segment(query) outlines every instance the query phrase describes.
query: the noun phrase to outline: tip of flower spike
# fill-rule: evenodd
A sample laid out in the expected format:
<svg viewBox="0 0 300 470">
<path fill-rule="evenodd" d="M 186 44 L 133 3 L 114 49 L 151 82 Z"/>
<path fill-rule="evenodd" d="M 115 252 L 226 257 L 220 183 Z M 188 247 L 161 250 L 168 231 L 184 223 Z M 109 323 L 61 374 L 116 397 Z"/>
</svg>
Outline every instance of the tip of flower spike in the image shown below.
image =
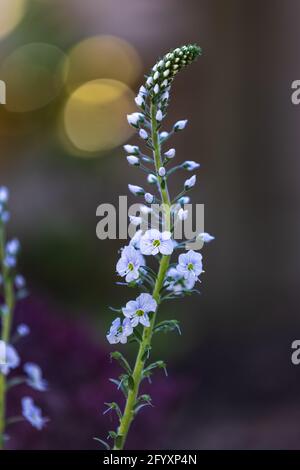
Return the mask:
<svg viewBox="0 0 300 470">
<path fill-rule="evenodd" d="M 201 48 L 195 44 L 188 44 L 174 49 L 169 52 L 161 59 L 157 62 L 151 70 L 151 72 L 147 79 L 145 86 L 149 93 L 154 97 L 158 97 L 167 91 L 172 81 L 177 73 L 198 58 L 202 52 Z"/>
</svg>

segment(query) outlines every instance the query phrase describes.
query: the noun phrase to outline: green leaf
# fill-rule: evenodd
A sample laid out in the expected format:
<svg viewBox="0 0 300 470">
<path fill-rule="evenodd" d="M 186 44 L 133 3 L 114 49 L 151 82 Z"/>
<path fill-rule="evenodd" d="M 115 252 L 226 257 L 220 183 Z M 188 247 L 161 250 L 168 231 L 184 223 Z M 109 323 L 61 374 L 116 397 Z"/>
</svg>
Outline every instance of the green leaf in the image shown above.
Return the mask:
<svg viewBox="0 0 300 470">
<path fill-rule="evenodd" d="M 144 362 L 149 358 L 150 354 L 151 346 L 149 345 L 148 344 L 145 348 L 144 352 L 141 359 L 142 359 L 143 363 Z"/>
<path fill-rule="evenodd" d="M 177 330 L 179 334 L 181 334 L 180 325 L 179 321 L 175 320 L 168 320 L 158 323 L 154 328 L 154 333 L 160 332 L 164 332 L 164 333 Z"/>
<path fill-rule="evenodd" d="M 96 441 L 100 442 L 105 448 L 107 450 L 111 450 L 109 444 L 103 440 L 99 438 L 96 437 L 92 438 Z"/>
<path fill-rule="evenodd" d="M 112 402 L 110 403 L 106 403 L 104 404 L 109 407 L 108 408 L 104 413 L 105 413 L 110 410 L 114 410 L 116 413 L 120 421 L 122 418 L 122 414 L 119 406 L 116 402 Z"/>
<path fill-rule="evenodd" d="M 128 393 L 126 387 L 124 387 L 123 379 L 119 380 L 111 378 L 110 377 L 109 381 L 116 385 L 118 389 L 120 389 L 123 393 L 125 397 L 126 399 L 128 395 Z"/>
<path fill-rule="evenodd" d="M 128 362 L 125 358 L 121 352 L 117 351 L 113 352 L 110 355 L 111 358 L 116 360 L 126 371 L 129 374 L 133 373 L 132 372 L 131 368 Z"/>
<path fill-rule="evenodd" d="M 117 433 L 114 431 L 109 431 L 108 434 L 108 438 L 111 438 L 115 440 L 117 436 Z"/>
<path fill-rule="evenodd" d="M 143 370 L 143 376 L 146 377 L 150 377 L 151 374 L 153 370 L 157 368 L 164 369 L 166 376 L 167 374 L 166 368 L 166 364 L 165 362 L 160 360 L 161 361 L 156 361 L 156 362 L 151 364 Z"/>
</svg>

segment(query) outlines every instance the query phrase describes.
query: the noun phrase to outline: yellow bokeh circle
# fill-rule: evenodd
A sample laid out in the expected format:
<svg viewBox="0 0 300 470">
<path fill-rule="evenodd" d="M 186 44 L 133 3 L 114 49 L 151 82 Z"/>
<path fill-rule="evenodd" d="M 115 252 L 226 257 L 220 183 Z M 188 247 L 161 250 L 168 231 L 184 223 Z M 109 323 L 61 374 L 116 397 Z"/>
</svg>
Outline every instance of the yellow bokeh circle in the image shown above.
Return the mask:
<svg viewBox="0 0 300 470">
<path fill-rule="evenodd" d="M 14 30 L 18 25 L 22 19 L 26 10 L 27 0 L 0 0 L 0 38 L 4 38 Z"/>
<path fill-rule="evenodd" d="M 133 112 L 135 110 L 134 101 L 134 95 L 131 89 L 125 84 L 117 80 L 105 79 L 98 79 L 86 83 L 77 88 L 70 96 L 65 106 L 63 117 L 65 134 L 75 151 L 79 150 L 81 156 L 95 156 L 97 152 L 106 151 L 114 148 L 125 142 L 133 132 L 126 120 L 126 114 Z"/>
<path fill-rule="evenodd" d="M 71 90 L 88 81 L 101 78 L 105 78 L 114 79 L 125 83 L 130 86 L 134 85 L 138 79 L 142 71 L 142 66 L 140 58 L 135 48 L 125 40 L 114 36 L 104 35 L 102 36 L 95 36 L 87 38 L 75 45 L 71 50 L 69 54 L 69 62 L 68 85 Z"/>
</svg>

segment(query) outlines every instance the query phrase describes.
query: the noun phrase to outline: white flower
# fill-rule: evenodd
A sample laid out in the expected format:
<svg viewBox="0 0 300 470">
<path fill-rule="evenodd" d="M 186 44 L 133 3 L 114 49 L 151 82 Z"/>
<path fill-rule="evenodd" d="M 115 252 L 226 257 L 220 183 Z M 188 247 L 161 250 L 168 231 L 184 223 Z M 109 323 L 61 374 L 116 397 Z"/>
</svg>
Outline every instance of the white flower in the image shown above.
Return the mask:
<svg viewBox="0 0 300 470">
<path fill-rule="evenodd" d="M 129 216 L 129 217 L 131 224 L 135 225 L 136 226 L 141 225 L 142 221 L 142 218 L 138 216 Z"/>
<path fill-rule="evenodd" d="M 23 323 L 22 323 L 17 326 L 17 332 L 19 336 L 24 337 L 30 334 L 30 330 L 29 326 Z"/>
<path fill-rule="evenodd" d="M 179 295 L 180 294 L 185 290 L 189 290 L 193 289 L 196 280 L 191 278 L 189 279 L 185 279 L 183 275 L 179 272 L 178 272 L 176 268 L 173 267 L 168 270 L 166 278 L 165 285 L 168 291 L 172 291 L 175 295 Z"/>
<path fill-rule="evenodd" d="M 113 321 L 108 334 L 106 336 L 109 343 L 112 344 L 122 343 L 123 344 L 127 343 L 127 337 L 131 335 L 133 331 L 133 328 L 130 319 L 126 318 L 124 319 L 122 324 L 120 318 L 118 317 Z"/>
<path fill-rule="evenodd" d="M 165 139 L 169 136 L 169 133 L 165 131 L 164 131 L 162 132 L 161 132 L 159 136 L 160 140 L 161 141 Z"/>
<path fill-rule="evenodd" d="M 215 238 L 215 237 L 206 232 L 202 232 L 204 233 L 201 233 L 196 237 L 201 240 L 205 243 L 208 243 L 214 240 Z"/>
<path fill-rule="evenodd" d="M 190 201 L 190 197 L 186 196 L 182 196 L 182 197 L 178 199 L 178 203 L 181 205 L 184 205 L 189 203 Z"/>
<path fill-rule="evenodd" d="M 25 279 L 22 275 L 18 274 L 19 275 L 16 275 L 14 280 L 16 288 L 19 289 L 23 289 L 25 287 L 26 283 Z"/>
<path fill-rule="evenodd" d="M 188 210 L 184 210 L 183 208 L 180 208 L 177 215 L 179 220 L 182 221 L 183 221 L 187 220 L 188 216 Z"/>
<path fill-rule="evenodd" d="M 16 350 L 12 345 L 8 344 L 6 344 L 5 351 L 5 363 L 3 364 L 2 365 L 0 360 L 0 372 L 4 375 L 8 375 L 10 371 L 10 370 L 14 369 L 18 367 L 20 363 L 20 358 Z"/>
<path fill-rule="evenodd" d="M 133 237 L 131 239 L 129 243 L 129 245 L 134 247 L 136 250 L 140 250 L 140 240 L 143 233 L 144 232 L 140 229 L 138 230 L 137 230 Z M 143 261 L 144 263 L 144 259 L 143 257 Z"/>
<path fill-rule="evenodd" d="M 133 327 L 137 326 L 140 322 L 144 327 L 149 327 L 150 323 L 148 315 L 149 312 L 155 312 L 157 307 L 157 303 L 151 295 L 146 293 L 143 293 L 137 297 L 135 301 L 131 301 L 127 302 L 126 307 L 122 308 L 123 313 L 126 317 L 130 319 Z"/>
<path fill-rule="evenodd" d="M 138 186 L 133 185 L 129 184 L 128 183 L 128 188 L 131 193 L 136 196 L 142 195 L 146 194 L 145 193 L 144 189 Z"/>
<path fill-rule="evenodd" d="M 178 260 L 178 264 L 176 268 L 179 273 L 186 279 L 189 281 L 197 281 L 198 277 L 203 271 L 202 259 L 202 255 L 190 249 L 187 253 L 180 254 Z"/>
<path fill-rule="evenodd" d="M 6 254 L 13 256 L 15 256 L 18 252 L 20 248 L 20 244 L 19 240 L 15 239 L 11 239 L 13 240 L 8 241 L 5 248 Z"/>
<path fill-rule="evenodd" d="M 159 122 L 161 122 L 163 118 L 163 115 L 161 110 L 159 109 L 156 114 L 156 120 Z"/>
<path fill-rule="evenodd" d="M 150 208 L 144 205 L 141 205 L 140 208 L 141 213 L 147 215 L 152 212 L 153 212 L 152 208 Z"/>
<path fill-rule="evenodd" d="M 149 76 L 146 81 L 146 83 L 148 86 L 152 85 L 153 81 L 153 78 L 150 76 Z"/>
<path fill-rule="evenodd" d="M 165 157 L 170 158 L 168 159 L 174 158 L 175 154 L 176 154 L 176 150 L 173 148 L 170 149 L 166 152 L 164 153 Z"/>
<path fill-rule="evenodd" d="M 194 161 L 186 161 L 180 166 L 185 169 L 189 171 L 192 171 L 200 167 L 200 164 Z"/>
<path fill-rule="evenodd" d="M 135 102 L 139 107 L 143 106 L 144 102 L 144 96 L 143 96 L 139 94 L 135 97 Z"/>
<path fill-rule="evenodd" d="M 139 95 L 146 96 L 148 93 L 145 87 L 142 85 L 139 90 Z"/>
<path fill-rule="evenodd" d="M 129 144 L 127 144 L 123 146 L 124 150 L 129 154 L 138 155 L 140 154 L 140 151 L 138 146 L 134 146 Z"/>
<path fill-rule="evenodd" d="M 159 85 L 157 84 L 155 85 L 153 90 L 155 94 L 158 94 L 160 89 Z"/>
<path fill-rule="evenodd" d="M 181 121 L 177 121 L 174 125 L 174 127 L 173 127 L 175 132 L 178 131 L 182 130 L 186 127 L 188 120 L 179 120 Z"/>
<path fill-rule="evenodd" d="M 130 155 L 126 157 L 128 162 L 130 165 L 139 166 L 140 162 L 139 158 L 133 155 Z"/>
<path fill-rule="evenodd" d="M 170 255 L 173 251 L 173 243 L 171 237 L 171 232 L 165 231 L 161 233 L 156 229 L 149 229 L 141 238 L 140 247 L 142 254 L 147 255 L 155 255 L 159 253 L 166 255 Z"/>
<path fill-rule="evenodd" d="M 170 92 L 166 91 L 162 94 L 161 99 L 161 101 L 168 101 L 169 97 L 169 93 Z M 162 84 L 162 86 L 165 86 L 163 87 L 167 86 L 167 81 L 164 81 Z"/>
<path fill-rule="evenodd" d="M 25 419 L 34 427 L 39 430 L 41 430 L 45 425 L 48 420 L 49 422 L 48 418 L 46 418 L 42 417 L 41 409 L 36 406 L 35 405 L 31 397 L 23 397 L 22 400 L 22 413 Z"/>
<path fill-rule="evenodd" d="M 145 201 L 150 204 L 152 204 L 152 203 L 154 200 L 154 196 L 150 193 L 146 193 L 144 197 L 145 197 Z"/>
<path fill-rule="evenodd" d="M 0 189 L 0 204 L 6 204 L 9 198 L 9 191 L 7 187 L 1 186 Z"/>
<path fill-rule="evenodd" d="M 27 375 L 28 379 L 27 380 L 27 384 L 36 390 L 42 392 L 47 390 L 48 389 L 48 385 L 47 381 L 43 379 L 42 374 L 41 368 L 37 365 L 33 363 L 25 363 L 24 366 L 24 370 Z"/>
<path fill-rule="evenodd" d="M 156 81 L 158 80 L 159 76 L 160 75 L 158 71 L 156 71 L 153 76 L 153 80 Z"/>
<path fill-rule="evenodd" d="M 121 277 L 125 277 L 126 282 L 131 282 L 139 278 L 139 268 L 145 264 L 144 259 L 140 252 L 135 249 L 132 242 L 132 244 L 123 248 L 121 253 L 121 257 L 117 263 L 116 268 L 117 272 Z"/>
<path fill-rule="evenodd" d="M 160 167 L 158 171 L 158 173 L 160 177 L 164 177 L 166 173 L 166 171 L 164 167 Z"/>
<path fill-rule="evenodd" d="M 196 175 L 193 175 L 193 176 L 185 181 L 184 186 L 185 190 L 189 190 L 190 189 L 195 185 L 196 181 Z"/>
<path fill-rule="evenodd" d="M 144 115 L 142 113 L 134 112 L 136 113 L 128 114 L 127 116 L 127 120 L 129 124 L 135 127 L 137 127 L 139 122 L 144 120 Z"/>
<path fill-rule="evenodd" d="M 139 135 L 143 140 L 147 140 L 148 138 L 148 134 L 144 129 L 140 129 L 139 131 Z"/>
<path fill-rule="evenodd" d="M 150 173 L 147 177 L 147 180 L 149 184 L 156 184 L 157 182 L 157 177 L 155 175 L 151 174 Z"/>
</svg>

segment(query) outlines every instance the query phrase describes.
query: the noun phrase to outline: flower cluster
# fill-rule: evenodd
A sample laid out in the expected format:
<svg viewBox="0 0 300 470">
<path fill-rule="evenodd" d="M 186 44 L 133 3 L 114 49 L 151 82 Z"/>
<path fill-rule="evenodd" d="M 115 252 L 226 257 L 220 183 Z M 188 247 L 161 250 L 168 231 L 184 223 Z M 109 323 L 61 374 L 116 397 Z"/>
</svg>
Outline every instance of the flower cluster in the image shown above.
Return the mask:
<svg viewBox="0 0 300 470">
<path fill-rule="evenodd" d="M 30 329 L 28 325 L 22 323 L 17 326 L 14 332 L 12 331 L 13 317 L 16 302 L 26 296 L 26 282 L 23 276 L 16 271 L 17 263 L 17 259 L 20 249 L 20 243 L 16 238 L 6 241 L 6 224 L 9 219 L 8 203 L 9 195 L 8 189 L 4 187 L 0 187 L 0 266 L 1 270 L 0 281 L 1 296 L 2 302 L 0 309 L 1 328 L 0 347 L 0 448 L 3 447 L 5 438 L 7 438 L 6 429 L 9 424 L 24 419 L 28 421 L 32 426 L 39 430 L 42 429 L 48 418 L 42 418 L 41 410 L 34 403 L 32 398 L 26 397 L 22 398 L 21 409 L 22 416 L 6 417 L 6 392 L 14 386 L 24 383 L 35 390 L 43 392 L 47 390 L 48 386 L 47 382 L 43 379 L 42 372 L 38 365 L 31 363 L 25 363 L 23 366 L 23 375 L 17 375 L 10 376 L 21 366 L 21 359 L 16 347 L 17 343 L 23 338 L 30 334 Z"/>
<path fill-rule="evenodd" d="M 161 127 L 169 100 L 171 83 L 178 71 L 195 60 L 201 52 L 197 45 L 188 45 L 172 50 L 155 64 L 135 100 L 139 111 L 127 116 L 128 123 L 136 129 L 139 137 L 145 146 L 145 151 L 136 145 L 124 145 L 128 165 L 140 168 L 147 176 L 146 183 L 152 187 L 148 189 L 134 184 L 129 184 L 128 189 L 135 196 L 142 197 L 143 201 L 140 207 L 141 217 L 130 216 L 130 221 L 132 225 L 141 227 L 121 251 L 121 255 L 116 265 L 117 274 L 123 278 L 124 282 L 119 283 L 142 292 L 119 309 L 114 309 L 119 315 L 113 322 L 106 337 L 110 344 L 127 343 L 128 339 L 138 342 L 139 347 L 134 369 L 120 352 L 112 352 L 112 357 L 118 361 L 125 371 L 118 379 L 110 379 L 124 392 L 126 403 L 123 413 L 117 403 L 108 403 L 108 410 L 115 410 L 119 420 L 119 426 L 116 432 L 111 430 L 108 436 L 114 439 L 114 449 L 122 449 L 132 420 L 140 409 L 150 403 L 151 397 L 143 395 L 139 396 L 139 387 L 143 379 L 149 378 L 155 368 L 167 368 L 162 360 L 148 365 L 153 336 L 157 332 L 179 330 L 178 320 L 170 320 L 157 323 L 156 319 L 158 307 L 163 301 L 184 296 L 198 291 L 195 287 L 200 281 L 200 276 L 203 272 L 202 255 L 192 250 L 180 254 L 175 261 L 171 263 L 171 258 L 174 252 L 182 247 L 182 243 L 177 243 L 174 239 L 174 218 L 175 212 L 180 221 L 187 219 L 188 212 L 185 206 L 190 200 L 186 193 L 192 189 L 196 183 L 195 174 L 185 180 L 181 192 L 171 201 L 168 190 L 168 178 L 177 170 L 193 171 L 199 168 L 199 163 L 189 160 L 169 169 L 170 162 L 174 160 L 176 153 L 174 148 L 163 148 L 167 140 L 175 133 L 184 129 L 187 124 L 187 120 L 176 121 L 171 131 L 162 131 Z M 161 204 L 164 209 L 164 217 L 158 216 L 159 228 L 151 226 L 144 230 L 142 224 L 142 216 L 154 212 L 153 202 Z M 203 242 L 210 242 L 214 237 L 206 233 L 198 234 Z M 106 447 L 108 443 L 101 441 Z"/>
</svg>

